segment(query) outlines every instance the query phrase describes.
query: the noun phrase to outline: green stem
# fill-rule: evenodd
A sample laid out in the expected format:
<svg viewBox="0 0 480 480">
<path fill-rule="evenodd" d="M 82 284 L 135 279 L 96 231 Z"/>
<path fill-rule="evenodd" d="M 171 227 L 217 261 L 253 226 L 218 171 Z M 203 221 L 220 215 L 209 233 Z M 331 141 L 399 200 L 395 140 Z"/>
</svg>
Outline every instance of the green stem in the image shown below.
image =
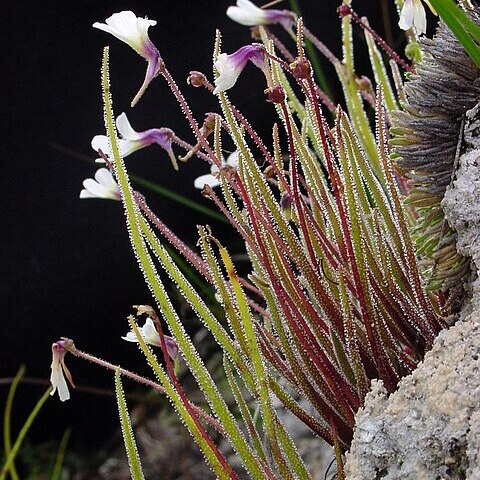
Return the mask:
<svg viewBox="0 0 480 480">
<path fill-rule="evenodd" d="M 19 369 L 10 387 L 5 408 L 4 415 L 4 444 L 5 456 L 8 458 L 11 452 L 11 427 L 12 409 L 14 396 L 18 385 L 25 372 L 25 367 L 23 364 Z M 19 480 L 19 477 L 16 471 L 13 461 L 10 470 L 10 474 L 13 480 Z"/>
<path fill-rule="evenodd" d="M 50 386 L 38 401 L 34 408 L 27 419 L 20 432 L 16 440 L 10 453 L 7 457 L 4 465 L 1 471 L 0 476 L 0 480 L 5 480 L 7 472 L 8 472 L 13 464 L 15 458 L 26 435 L 28 431 L 32 425 L 36 417 L 51 393 L 52 387 Z"/>
<path fill-rule="evenodd" d="M 115 388 L 122 432 L 124 440 L 124 444 L 126 449 L 131 476 L 135 480 L 143 480 L 144 476 L 140 459 L 128 410 L 121 381 L 120 372 L 120 368 L 117 368 L 115 372 Z"/>
<path fill-rule="evenodd" d="M 56 457 L 55 462 L 50 479 L 51 480 L 59 480 L 61 477 L 63 460 L 64 458 L 66 449 L 71 432 L 71 429 L 67 429 L 62 437 L 58 451 Z"/>
</svg>

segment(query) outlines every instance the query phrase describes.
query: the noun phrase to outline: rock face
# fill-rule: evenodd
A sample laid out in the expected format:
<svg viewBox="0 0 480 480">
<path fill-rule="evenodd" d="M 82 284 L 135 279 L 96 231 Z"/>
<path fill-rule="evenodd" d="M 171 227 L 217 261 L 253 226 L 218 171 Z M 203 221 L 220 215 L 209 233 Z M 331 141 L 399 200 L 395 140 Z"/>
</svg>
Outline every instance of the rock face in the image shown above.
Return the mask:
<svg viewBox="0 0 480 480">
<path fill-rule="evenodd" d="M 480 126 L 478 105 L 466 114 L 465 138 L 466 152 L 459 158 L 458 169 L 442 203 L 448 223 L 458 232 L 457 247 L 460 253 L 472 258 L 472 269 L 476 278 L 471 285 L 471 297 L 462 310 L 459 321 L 451 328 L 440 333 L 432 349 L 413 373 L 400 382 L 398 390 L 388 398 L 381 382 L 374 382 L 365 402 L 365 407 L 358 412 L 356 429 L 351 449 L 346 462 L 346 476 L 348 480 L 401 480 L 480 480 L 480 281 L 478 277 L 480 262 Z"/>
<path fill-rule="evenodd" d="M 375 382 L 366 399 L 365 406 L 357 415 L 357 425 L 351 451 L 347 456 L 346 472 L 348 480 L 401 479 L 406 480 L 463 479 L 476 480 L 480 478 L 480 315 L 472 314 L 469 318 L 442 332 L 420 366 L 410 376 L 403 379 L 398 390 L 387 399 L 385 390 L 381 382 Z"/>
</svg>

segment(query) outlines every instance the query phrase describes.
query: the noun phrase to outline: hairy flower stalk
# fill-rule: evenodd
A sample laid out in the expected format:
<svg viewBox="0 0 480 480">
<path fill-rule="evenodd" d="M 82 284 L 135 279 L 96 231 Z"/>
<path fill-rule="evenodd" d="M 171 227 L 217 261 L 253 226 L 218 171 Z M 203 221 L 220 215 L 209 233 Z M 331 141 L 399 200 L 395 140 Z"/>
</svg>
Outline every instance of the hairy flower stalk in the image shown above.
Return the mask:
<svg viewBox="0 0 480 480">
<path fill-rule="evenodd" d="M 296 28 L 296 56 L 281 43 L 282 60 L 276 53 L 272 35 L 261 26 L 258 31 L 262 43 L 246 45 L 229 55 L 222 53 L 218 32 L 214 52 L 215 79 L 210 80 L 199 71 L 192 71 L 187 82 L 196 87 L 203 86 L 219 100 L 219 113 L 209 113 L 200 127 L 182 92 L 162 61 L 157 73 L 162 75 L 196 137 L 190 144 L 160 129 L 135 132 L 123 115 L 115 122 L 122 138 L 117 138 L 108 75 L 108 49 L 103 53 L 102 78 L 107 136 L 101 138 L 108 155 L 107 163 L 118 185 L 133 251 L 159 312 L 144 306 L 137 311 L 149 315 L 141 329 L 130 317 L 131 331 L 123 339 L 137 343 L 158 381 L 140 380 L 168 397 L 218 478 L 241 478 L 209 432 L 209 425 L 220 431 L 251 479 L 308 479 L 312 477 L 272 401 L 273 396 L 316 434 L 335 447 L 341 479 L 342 454 L 350 447 L 357 410 L 361 407 L 373 379 L 381 379 L 389 392 L 393 392 L 401 378 L 413 371 L 443 326 L 449 312 L 437 285 L 427 294 L 424 275 L 410 232 L 411 218 L 424 214 L 424 203 L 404 208 L 404 182 L 392 161 L 388 125 L 393 117 L 398 165 L 416 182 L 430 176 L 430 150 L 422 154 L 414 147 L 416 122 L 427 130 L 421 106 L 413 104 L 416 76 L 407 91 L 406 112 L 399 112 L 401 96 L 396 94 L 378 46 L 387 48 L 372 28 L 345 3 L 342 16 L 343 60 L 338 59 L 298 20 Z M 123 157 L 132 151 L 157 142 L 171 154 L 171 140 L 187 150 L 185 161 L 195 156 L 209 164 L 212 173 L 198 178 L 195 183 L 233 226 L 244 243 L 252 268 L 247 278 L 238 276 L 230 251 L 208 226 L 200 226 L 197 249 L 188 248 L 150 209 L 141 194 L 133 191 Z M 249 60 L 261 69 L 267 84 L 263 99 L 270 103 L 279 120 L 272 128 L 273 146 L 262 140 L 251 123 L 229 99 L 226 92 L 234 86 Z M 178 314 L 161 279 L 160 269 L 167 274 L 223 353 L 223 371 L 232 395 L 232 404 L 226 404 L 225 393 L 212 377 Z M 344 103 L 337 106 L 314 83 L 311 65 L 303 49 L 304 32 L 334 65 L 343 88 Z M 293 29 L 291 12 L 258 8 L 247 0 L 240 0 L 226 13 L 244 25 L 280 24 Z M 374 78 L 355 74 L 352 34 L 352 19 L 363 26 Z M 164 240 L 174 247 L 211 286 L 217 300 L 214 305 L 200 294 L 163 245 Z M 198 386 L 211 415 L 193 406 L 176 370 L 178 354 Z M 438 59 L 436 42 L 423 41 L 422 46 L 431 53 L 432 61 L 419 66 L 417 75 L 431 68 L 431 82 L 437 82 Z M 225 161 L 221 146 L 226 139 L 234 144 L 235 152 Z M 120 399 L 122 425 L 130 432 L 124 400 Z M 107 20 L 108 31 L 122 39 L 118 23 Z M 322 103 L 334 112 L 333 121 L 327 121 L 322 110 Z M 126 438 L 130 458 L 137 459 L 134 442 Z M 440 186 L 433 182 L 426 190 L 436 198 Z M 160 348 L 164 359 L 159 362 L 149 344 Z M 147 24 L 130 12 L 127 17 L 138 26 Z M 397 65 L 391 71 L 398 86 L 402 80 Z M 257 406 L 260 418 L 255 424 L 249 411 Z M 424 29 L 418 16 L 411 21 L 418 30 Z M 436 223 L 428 224 L 424 217 L 425 237 Z M 402 23 L 410 20 L 407 0 Z M 369 122 L 370 107 L 375 110 L 375 124 Z"/>
</svg>

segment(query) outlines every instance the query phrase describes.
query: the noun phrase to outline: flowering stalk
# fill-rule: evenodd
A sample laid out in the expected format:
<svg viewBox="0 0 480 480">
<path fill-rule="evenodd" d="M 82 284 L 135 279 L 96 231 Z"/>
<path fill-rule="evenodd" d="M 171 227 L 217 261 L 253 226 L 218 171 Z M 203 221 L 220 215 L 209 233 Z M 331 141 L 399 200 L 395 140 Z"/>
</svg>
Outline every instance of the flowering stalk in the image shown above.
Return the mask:
<svg viewBox="0 0 480 480">
<path fill-rule="evenodd" d="M 68 352 L 77 357 L 98 365 L 114 372 L 118 370 L 121 375 L 136 382 L 144 385 L 162 394 L 166 395 L 166 390 L 159 384 L 149 379 L 97 357 L 75 347 L 73 340 L 69 339 L 63 339 L 68 342 Z M 208 423 L 214 427 L 218 432 L 222 433 L 224 428 L 213 418 L 198 407 L 193 407 L 196 409 L 196 413 L 204 419 Z"/>
</svg>

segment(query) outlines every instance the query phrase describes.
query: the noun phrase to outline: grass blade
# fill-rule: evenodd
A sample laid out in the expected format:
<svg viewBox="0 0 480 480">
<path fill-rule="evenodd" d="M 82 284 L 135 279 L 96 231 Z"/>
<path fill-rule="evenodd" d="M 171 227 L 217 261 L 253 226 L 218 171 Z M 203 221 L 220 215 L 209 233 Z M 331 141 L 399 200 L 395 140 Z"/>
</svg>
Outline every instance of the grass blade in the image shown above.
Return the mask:
<svg viewBox="0 0 480 480">
<path fill-rule="evenodd" d="M 8 395 L 4 413 L 4 446 L 5 456 L 8 458 L 11 452 L 11 416 L 13 401 L 17 387 L 19 383 L 25 372 L 25 366 L 21 365 L 17 373 L 12 382 Z M 9 470 L 12 480 L 20 480 L 17 473 L 13 461 Z"/>
<path fill-rule="evenodd" d="M 67 429 L 62 437 L 56 457 L 53 469 L 49 480 L 60 480 L 61 470 L 66 449 L 71 432 L 71 430 Z"/>
<path fill-rule="evenodd" d="M 16 456 L 25 437 L 30 428 L 39 412 L 48 398 L 52 390 L 51 385 L 40 398 L 36 404 L 34 408 L 28 417 L 19 434 L 9 454 L 6 459 L 0 474 L 0 480 L 5 480 L 7 474 L 10 470 Z"/>
</svg>

